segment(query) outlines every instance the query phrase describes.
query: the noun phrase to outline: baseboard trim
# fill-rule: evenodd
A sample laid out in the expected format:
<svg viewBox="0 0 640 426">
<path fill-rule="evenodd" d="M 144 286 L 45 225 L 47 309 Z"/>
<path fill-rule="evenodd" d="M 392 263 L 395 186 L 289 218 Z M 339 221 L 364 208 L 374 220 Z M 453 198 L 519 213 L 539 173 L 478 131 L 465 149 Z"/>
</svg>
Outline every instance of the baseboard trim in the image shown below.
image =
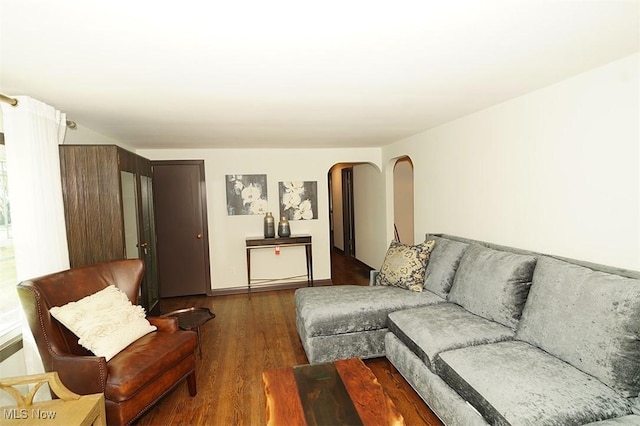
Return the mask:
<svg viewBox="0 0 640 426">
<path fill-rule="evenodd" d="M 251 286 L 251 293 L 256 293 L 289 289 L 294 289 L 308 287 L 307 281 L 299 281 L 281 284 L 259 285 Z M 240 294 L 249 294 L 249 289 L 245 286 L 241 287 L 237 287 L 221 289 L 212 289 L 209 295 L 212 296 L 216 296 Z M 334 285 L 330 279 L 324 279 L 322 280 L 314 280 L 313 287 L 326 286 Z"/>
</svg>

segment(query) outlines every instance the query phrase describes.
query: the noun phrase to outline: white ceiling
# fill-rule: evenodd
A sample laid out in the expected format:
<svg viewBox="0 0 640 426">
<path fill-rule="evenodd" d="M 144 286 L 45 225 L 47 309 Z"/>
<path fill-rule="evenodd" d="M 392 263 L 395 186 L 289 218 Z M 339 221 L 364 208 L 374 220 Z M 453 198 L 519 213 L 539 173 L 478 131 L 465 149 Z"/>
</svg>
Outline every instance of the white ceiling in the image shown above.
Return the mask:
<svg viewBox="0 0 640 426">
<path fill-rule="evenodd" d="M 216 147 L 364 147 L 384 145 L 638 51 L 640 43 L 640 0 L 434 0 L 396 1 L 356 0 L 292 1 L 273 0 L 179 1 L 0 0 L 0 92 L 9 95 L 28 95 L 57 107 L 82 126 L 137 148 Z"/>
</svg>

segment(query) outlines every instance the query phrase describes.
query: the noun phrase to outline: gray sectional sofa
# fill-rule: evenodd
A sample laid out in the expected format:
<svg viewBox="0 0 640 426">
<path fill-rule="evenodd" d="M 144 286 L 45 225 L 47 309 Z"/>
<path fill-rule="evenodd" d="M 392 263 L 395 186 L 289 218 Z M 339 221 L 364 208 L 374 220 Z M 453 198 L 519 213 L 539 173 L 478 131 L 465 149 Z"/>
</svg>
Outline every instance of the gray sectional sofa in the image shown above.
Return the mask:
<svg viewBox="0 0 640 426">
<path fill-rule="evenodd" d="M 334 286 L 297 289 L 295 295 L 297 328 L 309 361 L 317 363 L 352 357 L 368 358 L 385 356 L 446 425 L 640 425 L 640 304 L 640 273 L 541 254 L 448 235 L 426 235 L 436 242 L 426 267 L 423 292 L 416 292 L 391 286 Z M 371 272 L 374 285 L 376 271 Z"/>
</svg>

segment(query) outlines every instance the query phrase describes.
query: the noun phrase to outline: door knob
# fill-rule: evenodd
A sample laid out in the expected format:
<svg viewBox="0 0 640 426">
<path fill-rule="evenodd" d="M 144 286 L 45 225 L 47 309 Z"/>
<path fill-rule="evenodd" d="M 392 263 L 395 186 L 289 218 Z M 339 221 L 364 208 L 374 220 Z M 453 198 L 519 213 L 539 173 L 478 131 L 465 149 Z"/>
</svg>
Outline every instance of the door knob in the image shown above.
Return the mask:
<svg viewBox="0 0 640 426">
<path fill-rule="evenodd" d="M 202 238 L 202 234 L 198 233 L 196 236 L 197 239 L 201 239 Z"/>
</svg>

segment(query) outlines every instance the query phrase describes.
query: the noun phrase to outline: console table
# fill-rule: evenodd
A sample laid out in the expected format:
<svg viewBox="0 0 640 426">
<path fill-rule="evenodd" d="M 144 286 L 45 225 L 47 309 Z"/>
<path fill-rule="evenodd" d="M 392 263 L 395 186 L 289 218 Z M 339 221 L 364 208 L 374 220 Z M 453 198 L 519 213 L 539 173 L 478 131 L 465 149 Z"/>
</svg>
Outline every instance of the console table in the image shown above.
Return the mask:
<svg viewBox="0 0 640 426">
<path fill-rule="evenodd" d="M 253 237 L 246 238 L 246 252 L 247 266 L 248 288 L 250 293 L 252 281 L 251 274 L 251 251 L 255 249 L 261 249 L 281 247 L 305 246 L 306 261 L 307 281 L 307 286 L 313 286 L 312 244 L 312 237 L 309 235 L 292 235 L 289 237 L 277 237 L 273 238 Z"/>
</svg>

